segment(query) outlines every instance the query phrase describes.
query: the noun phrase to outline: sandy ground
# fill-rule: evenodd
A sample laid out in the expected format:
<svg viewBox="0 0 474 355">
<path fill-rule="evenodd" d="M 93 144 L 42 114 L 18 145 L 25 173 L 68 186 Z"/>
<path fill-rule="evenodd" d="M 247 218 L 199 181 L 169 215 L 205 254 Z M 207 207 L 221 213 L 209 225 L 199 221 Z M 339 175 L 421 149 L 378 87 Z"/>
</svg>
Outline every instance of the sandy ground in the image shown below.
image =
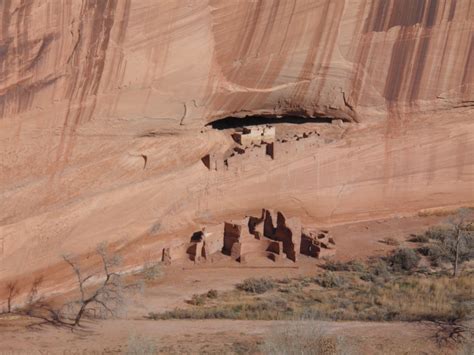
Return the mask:
<svg viewBox="0 0 474 355">
<path fill-rule="evenodd" d="M 201 321 L 183 320 L 154 321 L 150 320 L 113 320 L 97 322 L 86 322 L 84 329 L 73 331 L 48 327 L 25 329 L 23 320 L 17 319 L 6 328 L 1 321 L 0 352 L 6 353 L 63 354 L 104 353 L 119 353 L 126 352 L 128 345 L 133 342 L 133 337 L 138 335 L 143 343 L 153 343 L 162 353 L 184 353 L 188 354 L 203 353 L 258 353 L 270 332 L 289 327 L 290 321 L 254 321 L 208 320 Z M 328 336 L 338 336 L 350 350 L 358 354 L 445 354 L 452 353 L 453 349 L 447 348 L 441 349 L 437 347 L 431 338 L 433 329 L 427 324 L 409 323 L 315 322 L 312 326 L 307 322 L 302 322 L 303 326 L 309 326 L 322 329 Z"/>
</svg>

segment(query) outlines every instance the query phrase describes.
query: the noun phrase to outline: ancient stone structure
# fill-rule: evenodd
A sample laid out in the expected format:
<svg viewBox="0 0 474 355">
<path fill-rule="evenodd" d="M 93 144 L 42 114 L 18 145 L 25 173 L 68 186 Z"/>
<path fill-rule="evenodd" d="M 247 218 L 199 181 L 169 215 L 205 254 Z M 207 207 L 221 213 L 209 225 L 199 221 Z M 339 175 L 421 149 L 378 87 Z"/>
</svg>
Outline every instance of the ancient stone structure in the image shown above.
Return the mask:
<svg viewBox="0 0 474 355">
<path fill-rule="evenodd" d="M 197 263 L 203 260 L 206 260 L 209 254 L 206 247 L 206 233 L 204 229 L 201 231 L 196 232 L 192 235 L 190 243 L 188 247 L 187 252 L 191 260 Z"/>
<path fill-rule="evenodd" d="M 249 233 L 255 236 L 256 239 L 261 239 L 264 235 L 264 222 L 266 214 L 266 210 L 264 208 L 260 217 L 256 217 L 250 216 L 249 219 L 248 223 Z"/>
<path fill-rule="evenodd" d="M 268 143 L 265 148 L 266 150 L 266 155 L 270 156 L 273 159 L 275 159 L 274 144 L 275 144 L 273 141 L 272 143 Z"/>
<path fill-rule="evenodd" d="M 326 230 L 303 230 L 301 236 L 300 253 L 306 255 L 316 258 L 322 258 L 332 256 L 335 254 L 335 242 L 333 238 L 329 236 L 329 232 Z"/>
<path fill-rule="evenodd" d="M 186 257 L 195 263 L 205 262 L 212 262 L 217 252 L 230 256 L 232 260 L 243 263 L 261 258 L 268 258 L 276 262 L 287 259 L 297 263 L 299 254 L 317 258 L 331 257 L 335 254 L 335 243 L 328 230 L 318 229 L 303 229 L 299 218 L 295 217 L 288 218 L 281 212 L 268 209 L 262 209 L 260 216 L 249 216 L 243 219 L 230 221 L 219 224 L 204 227 L 192 235 L 188 243 L 163 248 L 161 261 L 166 264 L 171 264 L 171 254 L 175 260 Z"/>
<path fill-rule="evenodd" d="M 264 255 L 268 247 L 270 241 L 259 238 L 250 232 L 249 228 L 250 218 L 249 218 L 236 222 L 225 222 L 224 227 L 223 248 L 222 250 L 224 254 L 230 255 L 233 259 L 242 263 L 245 262 L 249 255 Z"/>
<path fill-rule="evenodd" d="M 276 213 L 271 210 L 265 210 L 264 231 L 264 236 L 271 239 L 282 242 L 283 247 L 283 251 L 286 255 L 288 259 L 295 261 L 297 260 L 297 255 L 300 249 L 301 229 L 301 221 L 297 218 L 292 218 L 288 219 L 280 212 Z"/>
<path fill-rule="evenodd" d="M 236 224 L 225 222 L 224 227 L 224 236 L 223 247 L 222 252 L 232 256 L 232 253 L 233 247 L 235 243 L 240 243 L 241 234 L 242 230 L 242 226 L 238 224 Z M 240 254 L 240 247 L 239 249 L 238 248 Z M 235 257 L 235 253 L 234 251 L 234 255 Z"/>
<path fill-rule="evenodd" d="M 233 136 L 236 141 L 240 144 L 244 146 L 249 146 L 253 144 L 271 143 L 275 140 L 276 132 L 275 127 L 267 125 L 261 125 L 263 126 L 258 126 L 244 127 L 241 132 L 236 132 Z"/>
</svg>

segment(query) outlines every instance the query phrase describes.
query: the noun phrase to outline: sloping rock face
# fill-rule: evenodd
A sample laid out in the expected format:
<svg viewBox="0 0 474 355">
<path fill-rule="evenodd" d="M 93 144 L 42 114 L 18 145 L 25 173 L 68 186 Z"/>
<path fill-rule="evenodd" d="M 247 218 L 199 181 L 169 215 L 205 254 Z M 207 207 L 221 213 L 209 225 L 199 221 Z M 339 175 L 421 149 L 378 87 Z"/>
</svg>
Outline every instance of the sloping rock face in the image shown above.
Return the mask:
<svg viewBox="0 0 474 355">
<path fill-rule="evenodd" d="M 130 248 L 144 238 L 160 251 L 182 231 L 205 222 L 258 211 L 263 205 L 284 210 L 304 218 L 331 223 L 412 212 L 424 208 L 472 203 L 474 153 L 473 123 L 474 87 L 474 6 L 471 0 L 295 0 L 267 1 L 185 0 L 135 1 L 89 0 L 62 2 L 54 0 L 4 0 L 0 4 L 0 280 L 55 265 L 63 252 L 84 253 L 100 241 L 116 242 L 117 246 Z M 352 126 L 336 144 L 274 162 L 251 162 L 235 172 L 209 172 L 199 160 L 208 153 L 230 146 L 230 138 L 217 132 L 200 132 L 208 122 L 231 115 L 244 117 L 249 114 L 323 116 L 343 119 Z"/>
</svg>

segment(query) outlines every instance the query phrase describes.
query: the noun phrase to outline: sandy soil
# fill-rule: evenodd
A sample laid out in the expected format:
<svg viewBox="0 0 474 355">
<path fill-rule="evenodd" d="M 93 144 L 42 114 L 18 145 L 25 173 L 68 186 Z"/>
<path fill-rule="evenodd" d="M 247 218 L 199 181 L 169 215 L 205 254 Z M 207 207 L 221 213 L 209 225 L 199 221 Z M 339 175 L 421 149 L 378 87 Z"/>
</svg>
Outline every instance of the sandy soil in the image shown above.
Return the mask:
<svg viewBox="0 0 474 355">
<path fill-rule="evenodd" d="M 204 353 L 257 353 L 266 336 L 271 332 L 288 327 L 289 321 L 254 321 L 208 320 L 203 321 L 183 320 L 156 321 L 148 320 L 116 320 L 96 322 L 86 322 L 83 330 L 73 331 L 48 327 L 25 329 L 24 320 L 18 319 L 6 328 L 4 325 L 5 321 L 0 321 L 2 332 L 0 338 L 0 351 L 4 352 L 49 354 L 110 353 L 124 353 L 135 335 L 141 336 L 141 343 L 153 343 L 163 353 L 185 353 L 189 354 Z M 320 327 L 329 336 L 340 336 L 348 348 L 358 354 L 452 354 L 453 348 L 438 348 L 431 338 L 434 329 L 427 324 L 410 323 L 316 322 L 316 327 Z M 309 326 L 308 322 L 302 323 Z"/>
</svg>

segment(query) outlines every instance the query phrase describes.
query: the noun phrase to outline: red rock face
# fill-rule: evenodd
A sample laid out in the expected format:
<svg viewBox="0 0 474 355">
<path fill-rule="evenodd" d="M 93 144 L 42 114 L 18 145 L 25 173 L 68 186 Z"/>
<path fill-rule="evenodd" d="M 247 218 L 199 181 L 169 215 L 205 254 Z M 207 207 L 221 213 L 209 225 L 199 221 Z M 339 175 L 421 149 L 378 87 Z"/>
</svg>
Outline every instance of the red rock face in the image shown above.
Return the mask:
<svg viewBox="0 0 474 355">
<path fill-rule="evenodd" d="M 344 0 L 229 1 L 221 0 L 145 1 L 1 1 L 0 5 L 0 252 L 1 279 L 54 265 L 62 252 L 85 252 L 102 240 L 128 245 L 151 235 L 158 254 L 198 225 L 257 212 L 263 207 L 279 209 L 290 215 L 332 223 L 414 212 L 422 208 L 472 204 L 474 155 L 473 120 L 474 84 L 474 6 L 470 0 L 400 0 L 382 1 Z M 204 155 L 231 147 L 231 139 L 222 132 L 200 132 L 206 123 L 231 115 L 244 117 L 248 114 L 326 116 L 353 122 L 335 143 L 314 148 L 303 147 L 272 161 L 249 160 L 234 170 L 208 171 L 200 161 Z"/>
</svg>

